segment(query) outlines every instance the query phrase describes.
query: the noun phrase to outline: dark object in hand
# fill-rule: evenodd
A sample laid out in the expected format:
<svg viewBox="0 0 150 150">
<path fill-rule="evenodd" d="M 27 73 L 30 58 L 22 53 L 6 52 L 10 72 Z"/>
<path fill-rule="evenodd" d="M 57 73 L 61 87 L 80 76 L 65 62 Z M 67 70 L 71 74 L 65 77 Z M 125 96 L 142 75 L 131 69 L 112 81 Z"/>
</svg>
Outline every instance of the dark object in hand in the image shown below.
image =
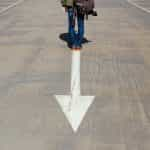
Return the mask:
<svg viewBox="0 0 150 150">
<path fill-rule="evenodd" d="M 87 14 L 94 16 L 98 16 L 98 15 L 97 11 L 93 10 L 91 11 Z"/>
<path fill-rule="evenodd" d="M 92 16 L 98 16 L 98 15 L 97 11 L 92 11 Z"/>
</svg>

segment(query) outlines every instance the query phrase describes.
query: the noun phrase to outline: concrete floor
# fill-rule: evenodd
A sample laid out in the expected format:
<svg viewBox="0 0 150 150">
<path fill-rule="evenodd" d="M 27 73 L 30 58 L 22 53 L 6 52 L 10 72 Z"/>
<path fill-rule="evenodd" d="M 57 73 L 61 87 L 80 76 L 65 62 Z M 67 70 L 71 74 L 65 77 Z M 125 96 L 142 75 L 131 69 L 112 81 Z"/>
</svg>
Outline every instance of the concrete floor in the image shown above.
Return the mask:
<svg viewBox="0 0 150 150">
<path fill-rule="evenodd" d="M 17 2 L 19 0 L 0 0 L 0 12 L 4 9 Z"/>
<path fill-rule="evenodd" d="M 127 0 L 130 1 L 135 4 L 137 5 L 138 8 L 138 6 L 142 8 L 143 6 L 143 9 L 150 11 L 150 1 L 148 0 Z"/>
<path fill-rule="evenodd" d="M 150 52 L 150 14 L 143 11 L 131 5 L 125 0 L 96 0 L 99 17 L 90 17 L 86 24 L 86 38 L 92 42 L 85 44 L 82 51 L 81 64 L 81 86 L 83 95 L 95 95 L 96 98 L 86 115 L 77 133 L 75 135 L 56 101 L 53 95 L 58 94 L 69 94 L 70 90 L 71 52 L 67 47 L 65 42 L 58 38 L 61 34 L 66 32 L 67 26 L 67 19 L 60 6 L 59 1 L 43 0 L 24 0 L 26 1 L 15 7 L 0 15 L 0 113 L 0 150 L 150 150 Z"/>
</svg>

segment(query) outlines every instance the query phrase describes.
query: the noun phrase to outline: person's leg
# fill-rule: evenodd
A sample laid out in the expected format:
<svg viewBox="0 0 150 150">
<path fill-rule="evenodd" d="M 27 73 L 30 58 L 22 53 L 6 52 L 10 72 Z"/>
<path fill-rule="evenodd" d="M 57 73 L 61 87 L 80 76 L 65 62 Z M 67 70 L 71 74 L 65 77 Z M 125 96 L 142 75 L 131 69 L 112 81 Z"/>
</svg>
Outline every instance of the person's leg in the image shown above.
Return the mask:
<svg viewBox="0 0 150 150">
<path fill-rule="evenodd" d="M 79 14 L 78 12 L 77 16 L 78 20 L 78 33 L 77 38 L 78 42 L 77 40 L 77 46 L 81 47 L 82 46 L 82 42 L 84 37 L 84 15 L 83 14 Z"/>
<path fill-rule="evenodd" d="M 68 29 L 69 39 L 68 40 L 70 41 L 68 41 L 71 46 L 74 45 L 75 39 L 75 29 L 74 16 L 73 10 L 74 9 L 70 8 L 68 10 Z"/>
</svg>

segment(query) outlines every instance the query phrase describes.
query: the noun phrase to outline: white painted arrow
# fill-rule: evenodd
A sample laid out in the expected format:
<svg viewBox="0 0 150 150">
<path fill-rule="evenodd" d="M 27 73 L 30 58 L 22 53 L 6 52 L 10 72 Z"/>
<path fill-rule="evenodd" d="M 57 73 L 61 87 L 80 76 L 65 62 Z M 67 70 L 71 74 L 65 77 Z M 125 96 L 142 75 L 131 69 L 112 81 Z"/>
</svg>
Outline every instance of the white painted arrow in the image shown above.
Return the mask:
<svg viewBox="0 0 150 150">
<path fill-rule="evenodd" d="M 55 95 L 56 98 L 58 103 L 62 109 L 72 128 L 74 132 L 78 132 L 77 131 L 85 115 L 88 110 L 88 109 L 92 103 L 95 97 L 93 96 L 81 96 L 80 93 L 81 92 L 80 89 L 80 51 L 72 51 L 72 64 L 71 81 L 71 94 L 69 95 Z"/>
</svg>

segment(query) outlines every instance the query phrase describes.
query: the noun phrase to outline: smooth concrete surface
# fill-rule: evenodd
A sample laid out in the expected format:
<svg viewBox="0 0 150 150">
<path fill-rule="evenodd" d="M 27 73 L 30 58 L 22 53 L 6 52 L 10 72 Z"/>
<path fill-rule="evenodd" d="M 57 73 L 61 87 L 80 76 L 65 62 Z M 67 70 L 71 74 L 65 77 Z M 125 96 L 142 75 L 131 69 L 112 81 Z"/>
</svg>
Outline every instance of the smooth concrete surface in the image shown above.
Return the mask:
<svg viewBox="0 0 150 150">
<path fill-rule="evenodd" d="M 149 12 L 150 10 L 150 1 L 148 0 L 129 0 L 132 2 L 136 4 L 136 5 L 148 10 Z"/>
<path fill-rule="evenodd" d="M 1 0 L 0 3 L 0 11 L 3 9 L 8 7 L 9 6 L 10 6 L 18 1 L 19 0 Z"/>
<path fill-rule="evenodd" d="M 143 11 L 131 5 L 125 0 L 96 0 L 97 8 L 99 15 L 98 17 L 90 17 L 86 24 L 86 37 L 90 42 L 85 44 L 81 53 L 81 90 L 83 95 L 96 95 L 95 99 L 76 134 L 72 130 L 53 95 L 69 95 L 70 90 L 71 52 L 64 41 L 58 37 L 67 31 L 67 21 L 66 14 L 62 11 L 59 1 L 45 0 L 25 0 L 23 3 L 0 15 L 0 150 L 150 150 L 150 14 Z"/>
</svg>

